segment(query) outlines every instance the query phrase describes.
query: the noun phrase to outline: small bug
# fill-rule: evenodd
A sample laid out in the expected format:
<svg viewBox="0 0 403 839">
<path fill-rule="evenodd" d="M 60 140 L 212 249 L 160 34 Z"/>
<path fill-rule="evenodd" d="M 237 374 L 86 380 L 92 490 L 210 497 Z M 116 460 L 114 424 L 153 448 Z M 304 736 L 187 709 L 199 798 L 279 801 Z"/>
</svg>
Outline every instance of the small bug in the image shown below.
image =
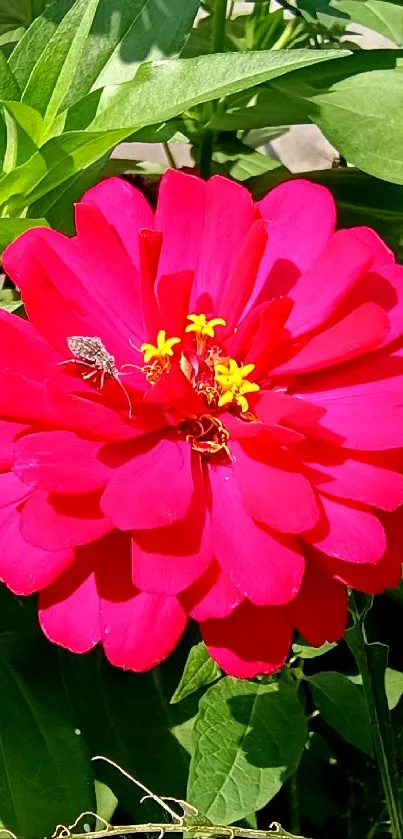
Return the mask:
<svg viewBox="0 0 403 839">
<path fill-rule="evenodd" d="M 127 390 L 121 381 L 121 374 L 116 365 L 114 356 L 109 353 L 99 337 L 77 336 L 67 337 L 67 345 L 74 357 L 75 358 L 60 362 L 61 365 L 65 364 L 72 363 L 94 368 L 89 372 L 83 374 L 82 378 L 87 381 L 100 375 L 100 381 L 99 388 L 101 391 L 104 385 L 106 376 L 110 376 L 115 379 L 123 392 L 127 401 L 129 408 L 129 417 L 132 418 L 132 404 Z"/>
</svg>

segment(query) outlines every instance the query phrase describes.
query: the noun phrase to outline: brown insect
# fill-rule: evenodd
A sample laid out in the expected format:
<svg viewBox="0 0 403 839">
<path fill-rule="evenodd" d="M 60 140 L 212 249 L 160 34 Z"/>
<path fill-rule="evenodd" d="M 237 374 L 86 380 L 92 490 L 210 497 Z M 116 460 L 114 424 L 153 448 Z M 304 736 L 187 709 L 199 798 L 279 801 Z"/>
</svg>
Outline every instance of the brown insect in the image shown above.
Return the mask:
<svg viewBox="0 0 403 839">
<path fill-rule="evenodd" d="M 99 389 L 102 390 L 107 376 L 112 377 L 117 382 L 124 394 L 129 407 L 129 417 L 132 418 L 132 404 L 127 390 L 123 384 L 120 377 L 123 375 L 116 366 L 115 360 L 114 356 L 109 353 L 99 337 L 77 336 L 72 336 L 67 338 L 67 345 L 74 357 L 75 358 L 60 362 L 61 365 L 71 363 L 94 368 L 87 373 L 83 373 L 82 378 L 86 381 L 100 377 L 99 382 Z"/>
</svg>

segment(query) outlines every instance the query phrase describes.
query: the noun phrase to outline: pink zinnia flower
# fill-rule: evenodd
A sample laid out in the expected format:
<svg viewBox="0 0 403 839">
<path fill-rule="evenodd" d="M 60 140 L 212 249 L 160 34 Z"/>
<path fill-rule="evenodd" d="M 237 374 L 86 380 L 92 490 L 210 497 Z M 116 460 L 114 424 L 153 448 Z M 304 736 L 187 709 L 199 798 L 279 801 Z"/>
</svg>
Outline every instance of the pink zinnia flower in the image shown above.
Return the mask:
<svg viewBox="0 0 403 839">
<path fill-rule="evenodd" d="M 372 229 L 335 230 L 335 206 L 328 190 L 300 179 L 279 186 L 256 205 L 245 188 L 218 176 L 207 182 L 172 170 L 163 177 L 155 216 L 141 193 L 122 180 L 108 179 L 89 191 L 76 208 L 77 237 L 70 239 L 50 229 L 25 232 L 4 254 L 4 268 L 21 290 L 30 323 L 2 311 L 0 329 L 1 500 L 0 577 L 18 595 L 39 591 L 39 618 L 49 639 L 78 653 L 101 642 L 111 663 L 141 672 L 168 656 L 183 632 L 188 616 L 197 620 L 210 653 L 227 672 L 242 677 L 274 671 L 286 660 L 295 627 L 312 645 L 340 638 L 346 625 L 346 585 L 371 593 L 399 583 L 402 536 L 398 508 L 403 502 L 402 456 L 403 440 L 403 269 Z"/>
</svg>

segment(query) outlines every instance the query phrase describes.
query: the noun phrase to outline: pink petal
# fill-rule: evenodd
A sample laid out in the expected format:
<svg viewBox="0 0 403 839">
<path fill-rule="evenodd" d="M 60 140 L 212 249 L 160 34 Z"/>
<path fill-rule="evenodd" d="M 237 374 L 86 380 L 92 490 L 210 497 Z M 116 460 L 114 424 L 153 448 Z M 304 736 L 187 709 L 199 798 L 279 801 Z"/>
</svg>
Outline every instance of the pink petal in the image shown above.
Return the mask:
<svg viewBox="0 0 403 839">
<path fill-rule="evenodd" d="M 181 594 L 180 601 L 191 618 L 197 621 L 203 621 L 213 618 L 222 618 L 227 616 L 242 602 L 244 598 L 240 590 L 234 586 L 227 575 L 223 572 L 215 559 L 204 574 L 188 589 Z"/>
<path fill-rule="evenodd" d="M 267 300 L 283 295 L 287 295 L 294 286 L 300 275 L 311 267 L 327 244 L 333 232 L 336 218 L 335 207 L 331 193 L 326 188 L 301 179 L 284 183 L 270 191 L 258 205 L 262 217 L 270 222 L 270 230 L 268 244 L 250 304 L 258 299 Z"/>
<path fill-rule="evenodd" d="M 14 445 L 16 440 L 29 429 L 29 425 L 6 420 L 0 420 L 0 469 L 5 469 L 11 466 L 13 460 L 14 450 Z"/>
<path fill-rule="evenodd" d="M 100 311 L 104 311 L 117 334 L 125 338 L 128 356 L 130 352 L 130 340 L 136 343 L 144 339 L 144 328 L 141 315 L 139 274 L 120 238 L 115 228 L 110 225 L 100 209 L 86 197 L 86 201 L 77 204 L 75 214 L 77 233 L 84 266 L 84 270 L 81 277 L 85 292 L 89 295 L 89 299 L 97 304 Z M 137 232 L 134 228 L 132 235 L 134 239 Z"/>
<path fill-rule="evenodd" d="M 156 286 L 156 295 L 161 315 L 161 319 L 168 336 L 179 336 L 183 334 L 185 326 L 188 325 L 187 316 L 190 310 L 189 298 L 194 276 L 192 271 L 184 271 L 173 274 L 163 275 L 158 278 Z M 175 305 L 171 305 L 173 300 L 175 300 Z"/>
<path fill-rule="evenodd" d="M 102 508 L 106 516 L 110 516 L 116 527 L 124 530 L 135 529 L 146 530 L 169 525 L 182 521 L 187 516 L 191 504 L 194 487 L 191 465 L 191 449 L 188 443 L 178 440 L 162 439 L 151 448 L 139 448 L 139 453 L 131 460 L 118 470 L 109 483 L 102 498 Z"/>
<path fill-rule="evenodd" d="M 176 598 L 137 592 L 131 581 L 130 557 L 120 554 L 119 559 L 111 574 L 110 564 L 104 562 L 98 572 L 98 587 L 101 595 L 100 616 L 102 640 L 106 655 L 110 662 L 116 666 L 140 672 L 150 669 L 165 659 L 175 647 L 186 627 L 186 613 Z"/>
<path fill-rule="evenodd" d="M 318 521 L 319 511 L 314 493 L 310 483 L 301 473 L 298 462 L 279 447 L 259 447 L 259 441 L 244 440 L 242 446 L 235 442 L 231 443 L 231 451 L 234 474 L 238 482 L 243 504 L 247 513 L 260 522 L 284 533 L 298 533 L 312 528 Z"/>
<path fill-rule="evenodd" d="M 368 301 L 333 326 L 313 338 L 289 360 L 277 366 L 271 373 L 294 374 L 310 372 L 351 360 L 379 346 L 389 331 L 389 322 L 386 314 L 381 307 Z"/>
<path fill-rule="evenodd" d="M 51 585 L 40 593 L 38 614 L 41 627 L 44 633 L 49 640 L 76 653 L 85 653 L 94 647 L 100 639 L 99 610 L 99 596 L 97 591 L 93 569 L 93 550 L 92 549 L 78 550 L 75 562 Z"/>
<path fill-rule="evenodd" d="M 288 611 L 291 620 L 305 640 L 317 647 L 326 642 L 336 641 L 341 638 L 345 630 L 347 622 L 347 591 L 345 586 L 335 581 L 316 563 L 310 558 L 308 562 L 303 582 L 299 593 L 289 606 Z"/>
<path fill-rule="evenodd" d="M 287 657 L 292 639 L 292 630 L 286 615 L 286 610 L 275 608 L 259 608 L 245 602 L 228 617 L 220 620 L 210 620 L 200 625 L 202 636 L 211 656 L 228 674 L 238 678 L 252 678 L 257 675 L 275 672 L 283 666 Z"/>
<path fill-rule="evenodd" d="M 136 587 L 143 592 L 170 595 L 176 594 L 187 588 L 205 572 L 212 560 L 212 550 L 210 524 L 204 501 L 203 477 L 200 471 L 194 471 L 196 486 L 189 511 L 184 521 L 167 527 L 138 531 L 133 534 L 132 547 L 132 579 Z"/>
<path fill-rule="evenodd" d="M 323 495 L 321 497 L 324 514 L 317 526 L 312 531 L 304 534 L 304 539 L 324 553 L 336 558 L 356 563 L 377 563 L 385 552 L 387 544 L 384 528 L 378 518 L 373 514 L 347 504 L 342 504 Z"/>
<path fill-rule="evenodd" d="M 223 298 L 220 303 L 220 314 L 226 319 L 228 332 L 231 332 L 237 324 L 253 290 L 261 262 L 268 240 L 268 224 L 261 220 L 255 220 L 246 234 L 233 269 Z"/>
<path fill-rule="evenodd" d="M 387 392 L 380 389 L 379 392 L 369 393 L 357 391 L 357 393 L 345 393 L 336 391 L 332 393 L 320 395 L 308 394 L 308 398 L 326 411 L 319 423 L 311 427 L 310 434 L 321 439 L 330 440 L 348 448 L 360 451 L 379 451 L 403 447 L 403 394 L 401 390 Z"/>
<path fill-rule="evenodd" d="M 46 389 L 44 384 L 32 380 L 21 375 L 6 371 L 7 372 L 0 371 L 0 412 L 3 417 L 9 417 L 13 420 L 17 419 L 21 421 L 40 420 L 47 418 L 50 412 L 46 396 Z"/>
<path fill-rule="evenodd" d="M 339 230 L 331 236 L 328 243 L 316 261 L 307 272 L 303 273 L 289 293 L 289 297 L 294 301 L 294 306 L 286 326 L 294 338 L 312 330 L 324 323 L 333 313 L 349 291 L 372 262 L 371 248 L 358 238 L 353 230 Z"/>
<path fill-rule="evenodd" d="M 4 310 L 0 310 L 0 365 L 2 370 L 9 370 L 34 380 L 43 381 L 44 376 L 54 369 L 60 357 L 40 336 L 29 322 L 22 318 Z"/>
<path fill-rule="evenodd" d="M 281 605 L 290 601 L 298 592 L 304 571 L 304 558 L 296 542 L 290 539 L 281 538 L 269 530 L 256 524 L 246 512 L 243 506 L 236 477 L 231 468 L 220 466 L 216 468 L 211 467 L 209 471 L 212 494 L 212 533 L 214 554 L 224 572 L 241 592 L 257 605 Z"/>
<path fill-rule="evenodd" d="M 71 496 L 36 490 L 25 504 L 22 514 L 21 527 L 23 538 L 35 545 L 49 551 L 67 550 L 73 547 L 89 543 L 112 531 L 112 522 L 102 514 L 99 505 L 99 493 L 93 493 Z"/>
<path fill-rule="evenodd" d="M 51 431 L 27 435 L 16 443 L 14 468 L 17 475 L 26 483 L 37 488 L 65 494 L 74 494 L 90 492 L 104 487 L 110 477 L 111 471 L 99 456 L 103 444 L 83 439 L 68 431 Z"/>
<path fill-rule="evenodd" d="M 143 194 L 124 179 L 112 177 L 101 182 L 87 191 L 79 203 L 91 206 L 96 205 L 106 220 L 115 230 L 135 266 L 139 268 L 138 241 L 138 232 L 143 228 L 153 228 L 153 213 Z"/>
<path fill-rule="evenodd" d="M 32 493 L 32 488 L 23 483 L 20 479 L 14 472 L 9 471 L 0 474 L 0 508 L 17 504 L 29 497 Z"/>
<path fill-rule="evenodd" d="M 74 554 L 70 551 L 49 552 L 34 546 L 26 542 L 21 535 L 20 526 L 21 513 L 14 509 L 0 527 L 0 578 L 16 595 L 28 595 L 41 589 L 52 583 L 66 567 L 74 561 Z"/>
<path fill-rule="evenodd" d="M 163 246 L 159 266 L 159 275 L 168 275 L 183 271 L 195 271 L 198 265 L 201 251 L 206 212 L 206 184 L 200 178 L 170 169 L 163 176 L 160 182 L 157 208 L 155 216 L 155 229 L 163 233 Z"/>
<path fill-rule="evenodd" d="M 297 450 L 299 455 L 308 466 L 307 474 L 310 480 L 319 490 L 323 490 L 328 495 L 349 499 L 376 507 L 388 511 L 393 511 L 403 503 L 403 476 L 389 469 L 349 457 L 343 452 L 332 447 L 305 444 Z"/>
<path fill-rule="evenodd" d="M 79 301 L 79 291 L 82 287 L 75 270 L 76 255 L 74 242 L 49 229 L 35 228 L 25 232 L 7 248 L 3 255 L 3 264 L 7 273 L 20 289 L 27 313 L 31 321 L 41 335 L 56 349 L 63 353 L 66 353 L 66 336 L 89 334 L 85 319 L 77 306 L 73 305 L 68 298 L 74 288 Z M 62 244 L 66 257 L 64 261 L 54 254 L 52 248 L 57 243 Z M 66 288 L 66 298 L 59 287 Z M 46 299 L 46 307 L 42 304 Z"/>
<path fill-rule="evenodd" d="M 130 440 L 144 433 L 141 423 L 134 425 L 130 420 L 127 413 L 123 414 L 99 402 L 63 390 L 55 384 L 48 382 L 46 392 L 46 402 L 47 412 L 53 419 L 53 424 L 102 441 Z M 162 423 L 159 417 L 157 425 Z M 150 431 L 154 426 L 150 422 Z"/>
</svg>

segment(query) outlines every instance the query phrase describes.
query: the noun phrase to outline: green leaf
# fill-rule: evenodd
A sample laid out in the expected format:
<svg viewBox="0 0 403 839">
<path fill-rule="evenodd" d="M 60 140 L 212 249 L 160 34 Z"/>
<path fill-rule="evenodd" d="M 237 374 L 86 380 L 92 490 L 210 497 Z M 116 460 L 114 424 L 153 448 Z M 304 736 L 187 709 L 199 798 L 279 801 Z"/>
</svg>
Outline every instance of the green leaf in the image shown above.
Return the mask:
<svg viewBox="0 0 403 839">
<path fill-rule="evenodd" d="M 16 238 L 25 231 L 33 227 L 49 227 L 47 220 L 43 218 L 32 219 L 30 218 L 0 218 L 0 253 Z M 9 307 L 0 302 L 0 307 L 7 308 Z M 4 293 L 3 290 L 0 295 Z"/>
<path fill-rule="evenodd" d="M 82 811 L 95 809 L 95 797 L 91 766 L 83 739 L 77 732 L 77 727 L 60 676 L 55 652 L 42 642 L 35 645 L 9 632 L 0 634 L 0 716 L 1 720 L 0 739 L 0 817 L 7 828 L 28 839 L 51 835 L 57 823 L 71 824 Z"/>
<path fill-rule="evenodd" d="M 319 647 L 314 647 L 309 644 L 301 639 L 301 643 L 294 643 L 292 648 L 294 654 L 300 658 L 305 659 L 311 659 L 323 655 L 338 645 L 336 642 L 326 642 Z"/>
<path fill-rule="evenodd" d="M 133 79 L 140 64 L 148 60 L 155 60 L 178 55 L 192 26 L 199 4 L 199 0 L 167 0 L 163 3 L 159 0 L 127 0 L 117 8 L 115 0 L 100 0 L 90 36 L 87 42 L 67 99 L 68 106 L 91 90 L 110 84 L 119 84 Z"/>
<path fill-rule="evenodd" d="M 213 164 L 219 164 L 214 167 L 214 171 L 227 175 L 236 180 L 242 182 L 266 172 L 274 170 L 281 166 L 280 162 L 249 147 L 243 143 L 235 140 L 216 145 L 213 154 Z"/>
<path fill-rule="evenodd" d="M 172 697 L 171 704 L 176 704 L 191 694 L 208 685 L 220 678 L 221 672 L 219 667 L 210 656 L 203 642 L 201 642 L 191 648 L 181 680 Z"/>
<path fill-rule="evenodd" d="M 322 672 L 308 678 L 311 688 L 315 705 L 326 722 L 336 730 L 341 737 L 354 746 L 369 755 L 373 757 L 370 722 L 368 711 L 361 686 L 356 685 L 345 675 L 335 672 Z"/>
<path fill-rule="evenodd" d="M 0 289 L 0 308 L 10 312 L 14 312 L 23 307 L 19 293 L 14 289 L 8 288 Z"/>
<path fill-rule="evenodd" d="M 347 15 L 353 21 L 378 32 L 395 43 L 399 46 L 403 46 L 403 6 L 383 0 L 333 0 L 332 5 L 335 9 Z"/>
<path fill-rule="evenodd" d="M 194 728 L 195 750 L 191 764 L 187 796 L 189 801 L 208 816 L 214 823 L 230 824 L 263 807 L 279 790 L 287 777 L 296 770 L 306 741 L 307 733 L 305 718 L 294 689 L 280 682 L 268 684 L 237 680 L 227 677 L 209 689 L 200 702 L 200 709 Z"/>
<path fill-rule="evenodd" d="M 403 73 L 399 70 L 387 70 L 363 73 L 343 80 L 333 85 L 327 93 L 301 92 L 302 96 L 311 103 L 311 118 L 321 129 L 329 141 L 336 147 L 346 160 L 369 174 L 394 183 L 403 184 L 403 119 L 398 118 L 403 108 Z"/>
<path fill-rule="evenodd" d="M 389 710 L 393 710 L 398 704 L 403 693 L 403 673 L 390 668 L 386 668 L 385 673 L 385 689 Z M 361 675 L 358 675 L 348 678 L 356 684 L 362 684 L 362 679 Z"/>
<path fill-rule="evenodd" d="M 33 68 L 22 95 L 22 100 L 41 113 L 49 123 L 53 120 L 60 108 L 66 96 L 83 50 L 92 24 L 99 0 L 76 0 L 75 4 L 63 19 L 43 51 L 39 59 Z"/>
<path fill-rule="evenodd" d="M 21 94 L 20 89 L 6 59 L 0 49 L 0 99 L 19 99 Z"/>
<path fill-rule="evenodd" d="M 73 5 L 76 0 L 55 0 L 46 4 L 46 10 L 38 17 L 33 22 L 27 31 L 20 39 L 10 57 L 9 62 L 10 67 L 22 91 L 25 87 L 32 71 L 63 18 Z"/>
<path fill-rule="evenodd" d="M 143 675 L 125 672 L 108 664 L 100 649 L 84 656 L 75 656 L 61 651 L 60 658 L 66 686 L 81 729 L 92 755 L 105 755 L 114 760 L 117 764 L 158 794 L 185 798 L 187 776 L 190 757 L 187 751 L 197 707 L 197 698 L 191 697 L 176 706 L 170 705 L 169 701 L 183 667 L 183 652 L 180 646 L 168 662 Z M 94 766 L 98 778 L 107 784 L 133 819 L 143 822 L 150 818 L 161 819 L 161 811 L 151 803 L 139 804 L 143 793 L 115 769 L 97 760 Z"/>
<path fill-rule="evenodd" d="M 74 206 L 88 189 L 97 183 L 102 177 L 106 177 L 105 166 L 108 159 L 108 154 L 97 160 L 91 165 L 77 171 L 73 176 L 45 194 L 35 202 L 30 205 L 29 212 L 32 219 L 45 216 L 50 226 L 68 235 L 74 235 L 75 231 L 74 216 Z"/>
<path fill-rule="evenodd" d="M 170 119 L 200 103 L 210 101 L 254 86 L 269 79 L 273 79 L 299 68 L 336 58 L 342 58 L 349 54 L 344 51 L 334 51 L 293 50 L 281 52 L 264 51 L 244 54 L 218 54 L 191 59 L 174 59 L 170 61 L 145 64 L 141 67 L 133 81 L 121 85 L 105 88 L 100 98 L 97 115 L 88 129 L 97 131 L 127 127 L 131 130 Z"/>
<path fill-rule="evenodd" d="M 11 0 L 0 0 L 0 32 L 19 27 L 27 27 L 35 17 L 39 15 L 43 10 L 46 0 Z"/>
<path fill-rule="evenodd" d="M 93 133 L 87 132 L 71 132 L 51 139 L 43 146 L 25 163 L 0 179 L 0 203 L 10 216 L 21 214 L 26 207 L 34 203 L 61 184 L 71 179 L 76 173 L 100 159 L 126 136 L 126 130 Z"/>
</svg>

